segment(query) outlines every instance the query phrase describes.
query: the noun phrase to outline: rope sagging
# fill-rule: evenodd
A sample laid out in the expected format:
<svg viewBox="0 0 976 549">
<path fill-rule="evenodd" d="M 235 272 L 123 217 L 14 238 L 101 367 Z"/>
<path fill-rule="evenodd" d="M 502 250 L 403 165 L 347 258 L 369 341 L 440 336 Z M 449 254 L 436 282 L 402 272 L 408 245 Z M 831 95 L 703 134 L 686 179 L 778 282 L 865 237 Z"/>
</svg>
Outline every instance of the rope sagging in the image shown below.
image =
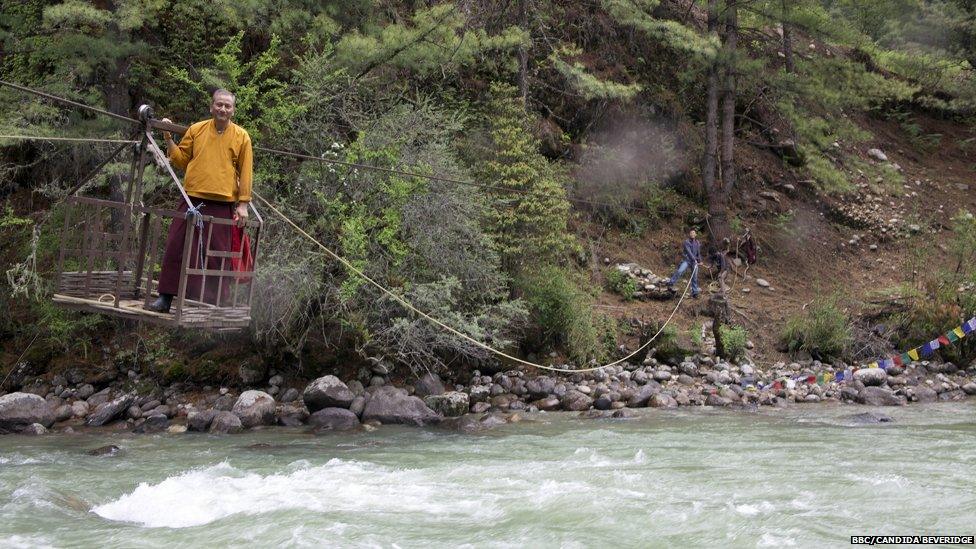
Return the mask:
<svg viewBox="0 0 976 549">
<path fill-rule="evenodd" d="M 489 346 L 450 326 L 421 310 L 396 293 L 377 282 L 340 255 L 333 251 L 300 227 L 293 221 L 257 192 L 252 191 L 253 195 L 297 232 L 321 249 L 351 272 L 360 277 L 414 313 L 454 335 L 495 355 L 523 365 L 549 371 L 565 373 L 579 373 L 599 370 L 620 364 L 635 356 L 650 345 L 662 333 L 666 326 L 670 323 L 688 292 L 691 282 L 698 270 L 698 265 L 694 266 L 685 288 L 677 303 L 667 319 L 653 336 L 636 350 L 624 357 L 612 362 L 598 366 L 578 369 L 561 368 L 539 364 L 519 358 Z"/>
</svg>

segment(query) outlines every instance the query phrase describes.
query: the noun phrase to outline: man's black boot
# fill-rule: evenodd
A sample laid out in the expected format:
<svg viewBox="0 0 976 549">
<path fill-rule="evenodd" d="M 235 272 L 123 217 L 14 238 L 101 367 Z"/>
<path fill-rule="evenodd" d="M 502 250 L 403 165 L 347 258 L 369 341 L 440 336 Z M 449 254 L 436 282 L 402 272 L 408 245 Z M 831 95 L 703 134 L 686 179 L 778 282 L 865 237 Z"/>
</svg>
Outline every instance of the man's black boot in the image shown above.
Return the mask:
<svg viewBox="0 0 976 549">
<path fill-rule="evenodd" d="M 157 299 L 146 307 L 147 310 L 163 313 L 169 313 L 171 306 L 173 295 L 169 294 L 161 294 Z"/>
</svg>

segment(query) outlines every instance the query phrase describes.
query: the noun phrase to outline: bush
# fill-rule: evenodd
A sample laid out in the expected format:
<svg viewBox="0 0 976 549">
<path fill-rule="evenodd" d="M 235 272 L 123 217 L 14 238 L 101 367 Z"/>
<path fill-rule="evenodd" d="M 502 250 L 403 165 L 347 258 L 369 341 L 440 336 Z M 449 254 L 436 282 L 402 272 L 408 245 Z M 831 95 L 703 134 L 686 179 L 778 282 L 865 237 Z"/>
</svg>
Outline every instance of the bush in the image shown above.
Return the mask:
<svg viewBox="0 0 976 549">
<path fill-rule="evenodd" d="M 908 309 L 894 318 L 901 327 L 897 343 L 900 348 L 908 349 L 921 345 L 958 326 L 976 311 L 976 294 L 966 288 L 976 287 L 976 218 L 969 212 L 961 211 L 953 219 L 953 239 L 949 242 L 948 255 L 948 268 L 928 272 L 920 290 L 908 292 Z M 943 359 L 964 364 L 976 358 L 976 338 L 968 337 L 951 345 L 940 348 L 938 353 Z"/>
<path fill-rule="evenodd" d="M 562 345 L 571 361 L 580 365 L 592 359 L 601 360 L 608 355 L 606 347 L 607 332 L 611 329 L 605 320 L 595 317 L 592 311 L 592 298 L 584 291 L 573 275 L 560 267 L 548 266 L 531 275 L 523 276 L 518 285 L 529 313 L 531 327 L 526 339 L 527 344 L 535 347 Z"/>
<path fill-rule="evenodd" d="M 846 350 L 851 341 L 851 330 L 848 318 L 838 305 L 836 299 L 825 299 L 813 304 L 803 312 L 790 318 L 787 322 L 782 338 L 790 353 L 805 351 L 813 355 L 818 355 L 826 357 L 839 356 Z"/>
<path fill-rule="evenodd" d="M 632 300 L 636 291 L 638 290 L 636 281 L 627 274 L 614 267 L 607 275 L 607 283 L 609 290 L 623 297 L 628 300 Z"/>
<path fill-rule="evenodd" d="M 736 360 L 742 357 L 746 349 L 747 333 L 744 327 L 721 325 L 719 328 L 719 336 L 721 339 L 723 348 L 726 355 L 725 358 L 731 360 Z"/>
</svg>

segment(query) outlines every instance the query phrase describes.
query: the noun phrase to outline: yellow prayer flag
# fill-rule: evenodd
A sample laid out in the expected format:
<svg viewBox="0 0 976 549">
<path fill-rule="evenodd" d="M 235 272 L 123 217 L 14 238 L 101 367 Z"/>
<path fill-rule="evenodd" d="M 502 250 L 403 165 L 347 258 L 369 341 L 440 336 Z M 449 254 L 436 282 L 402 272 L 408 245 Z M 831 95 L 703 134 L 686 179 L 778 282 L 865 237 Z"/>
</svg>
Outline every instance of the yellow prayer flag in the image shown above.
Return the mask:
<svg viewBox="0 0 976 549">
<path fill-rule="evenodd" d="M 965 332 L 963 331 L 961 327 L 956 327 L 953 331 L 959 338 L 963 338 L 965 336 Z"/>
<path fill-rule="evenodd" d="M 870 368 L 877 368 L 879 367 L 877 362 L 874 362 L 870 364 L 867 366 Z"/>
<path fill-rule="evenodd" d="M 919 354 L 917 349 L 913 349 L 908 351 L 908 356 L 914 361 L 918 361 L 919 359 Z"/>
</svg>

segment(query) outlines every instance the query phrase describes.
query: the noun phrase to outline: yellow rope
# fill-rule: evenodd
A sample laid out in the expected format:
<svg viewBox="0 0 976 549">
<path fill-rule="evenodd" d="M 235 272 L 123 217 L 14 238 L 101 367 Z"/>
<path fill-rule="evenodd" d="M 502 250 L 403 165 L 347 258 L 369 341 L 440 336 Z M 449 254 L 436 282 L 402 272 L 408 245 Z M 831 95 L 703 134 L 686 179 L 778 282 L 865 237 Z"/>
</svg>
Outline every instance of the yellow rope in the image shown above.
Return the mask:
<svg viewBox="0 0 976 549">
<path fill-rule="evenodd" d="M 449 326 L 414 306 L 403 298 L 371 278 L 344 258 L 334 252 L 301 228 L 273 205 L 258 193 L 252 190 L 252 194 L 300 234 L 315 244 L 333 258 L 341 263 L 349 270 L 365 280 L 402 305 L 425 319 L 464 340 L 496 355 L 527 366 L 550 371 L 566 373 L 578 373 L 598 370 L 619 364 L 633 357 L 643 350 L 661 334 L 667 325 L 671 321 L 686 295 L 697 270 L 697 264 L 694 268 L 685 289 L 668 318 L 653 337 L 630 354 L 616 361 L 599 366 L 582 369 L 574 369 L 560 368 L 543 365 L 521 359 L 489 346 Z"/>
</svg>

